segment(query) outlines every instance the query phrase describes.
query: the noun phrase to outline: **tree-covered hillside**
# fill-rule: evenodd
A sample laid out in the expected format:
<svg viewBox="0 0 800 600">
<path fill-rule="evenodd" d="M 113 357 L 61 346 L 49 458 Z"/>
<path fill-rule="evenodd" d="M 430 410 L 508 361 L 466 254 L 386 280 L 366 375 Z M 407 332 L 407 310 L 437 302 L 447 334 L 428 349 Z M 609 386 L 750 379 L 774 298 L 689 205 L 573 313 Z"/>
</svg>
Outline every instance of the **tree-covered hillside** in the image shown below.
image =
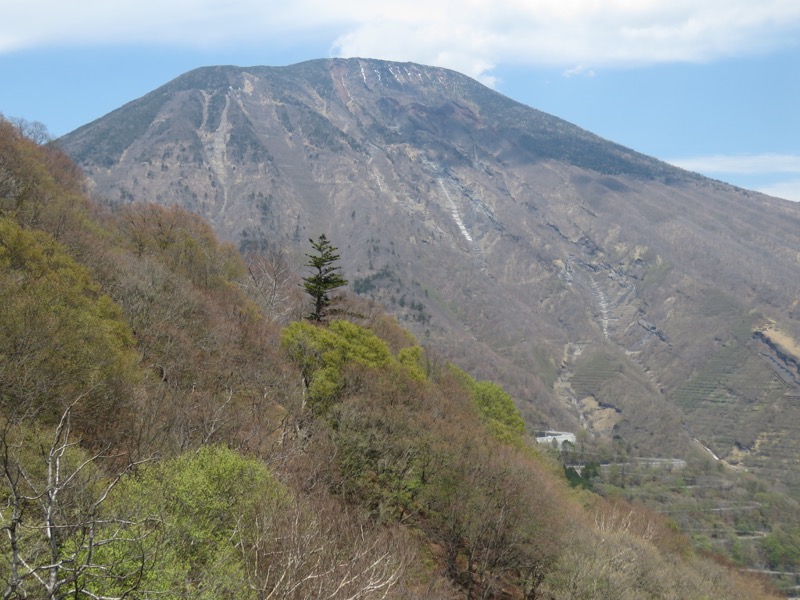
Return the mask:
<svg viewBox="0 0 800 600">
<path fill-rule="evenodd" d="M 0 119 L 0 573 L 3 598 L 331 598 L 546 598 L 554 600 L 586 598 L 777 598 L 759 582 L 696 551 L 671 520 L 638 506 L 569 486 L 560 465 L 528 437 L 513 401 L 498 385 L 476 379 L 426 351 L 393 320 L 371 305 L 351 298 L 338 307 L 339 318 L 323 323 L 301 320 L 309 312 L 300 272 L 292 273 L 279 251 L 243 258 L 233 247 L 219 242 L 208 224 L 186 211 L 138 202 L 117 210 L 104 209 L 86 197 L 82 176 L 54 145 L 37 145 L 10 123 Z"/>
</svg>

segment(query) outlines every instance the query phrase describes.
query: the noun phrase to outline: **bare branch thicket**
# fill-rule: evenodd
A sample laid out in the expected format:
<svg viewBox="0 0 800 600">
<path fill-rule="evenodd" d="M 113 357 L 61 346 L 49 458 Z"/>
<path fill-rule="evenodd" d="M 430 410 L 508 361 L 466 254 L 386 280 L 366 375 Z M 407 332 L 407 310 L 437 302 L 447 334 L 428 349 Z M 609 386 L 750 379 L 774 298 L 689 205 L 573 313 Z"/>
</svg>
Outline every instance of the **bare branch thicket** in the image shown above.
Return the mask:
<svg viewBox="0 0 800 600">
<path fill-rule="evenodd" d="M 77 440 L 72 438 L 71 413 L 85 396 L 84 392 L 66 407 L 49 439 L 37 432 L 35 422 L 6 418 L 0 430 L 0 482 L 5 502 L 0 511 L 0 529 L 6 534 L 3 541 L 5 561 L 0 567 L 4 599 L 33 597 L 60 598 L 67 592 L 98 598 L 123 598 L 135 589 L 141 579 L 145 564 L 144 539 L 130 536 L 135 529 L 133 521 L 102 515 L 101 508 L 113 489 L 128 470 L 145 461 L 132 462 L 110 477 L 101 472 L 101 463 L 120 458 L 108 454 L 108 449 L 89 455 L 79 449 Z M 120 592 L 110 597 L 92 591 L 93 583 L 104 581 L 101 587 L 112 587 Z M 127 551 L 118 553 L 101 551 L 106 547 L 117 543 Z M 104 562 L 98 559 L 98 552 L 103 552 Z"/>
<path fill-rule="evenodd" d="M 399 531 L 384 530 L 359 521 L 331 500 L 317 499 L 312 507 L 298 504 L 282 509 L 265 512 L 254 521 L 237 527 L 238 546 L 242 554 L 251 588 L 260 600 L 286 600 L 312 598 L 331 600 L 376 600 L 390 597 L 413 559 L 411 546 Z"/>
<path fill-rule="evenodd" d="M 38 145 L 43 145 L 50 142 L 54 139 L 49 132 L 46 125 L 38 121 L 30 121 L 21 117 L 11 117 L 7 120 L 12 124 L 19 134 L 19 135 L 32 141 Z"/>
<path fill-rule="evenodd" d="M 3 209 L 5 200 L 11 200 L 16 198 L 20 193 L 24 185 L 22 181 L 8 168 L 4 164 L 0 163 L 0 212 Z"/>
<path fill-rule="evenodd" d="M 606 510 L 598 510 L 595 514 L 595 526 L 597 530 L 603 533 L 619 532 L 625 534 L 631 533 L 637 535 L 647 541 L 652 541 L 657 537 L 656 527 L 652 520 L 646 518 L 644 514 L 631 508 L 624 509 L 615 504 Z"/>
<path fill-rule="evenodd" d="M 525 457 L 510 448 L 464 444 L 461 454 L 449 468 L 456 471 L 450 476 L 458 484 L 434 500 L 431 506 L 440 516 L 440 535 L 448 576 L 464 590 L 467 598 L 495 598 L 507 582 L 514 581 L 523 589 L 526 598 L 536 598 L 545 576 L 557 559 L 560 550 L 557 541 L 562 534 L 560 507 L 552 500 L 554 496 L 544 477 L 538 477 Z"/>
<path fill-rule="evenodd" d="M 269 319 L 273 321 L 283 323 L 295 312 L 300 301 L 297 292 L 299 281 L 297 264 L 293 264 L 285 250 L 281 249 L 277 250 L 273 249 L 264 254 L 249 253 L 245 258 L 248 272 L 247 277 L 242 285 L 245 290 L 258 303 Z"/>
</svg>

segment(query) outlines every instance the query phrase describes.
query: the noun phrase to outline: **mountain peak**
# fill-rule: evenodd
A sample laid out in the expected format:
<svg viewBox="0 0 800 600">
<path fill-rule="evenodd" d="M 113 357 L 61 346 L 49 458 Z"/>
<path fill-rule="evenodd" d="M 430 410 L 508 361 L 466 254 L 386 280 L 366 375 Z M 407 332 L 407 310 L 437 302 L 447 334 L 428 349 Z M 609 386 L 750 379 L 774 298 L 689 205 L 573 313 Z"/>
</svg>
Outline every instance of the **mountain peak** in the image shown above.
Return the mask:
<svg viewBox="0 0 800 600">
<path fill-rule="evenodd" d="M 219 104 L 226 95 L 247 97 L 263 95 L 279 103 L 289 98 L 326 109 L 328 104 L 349 112 L 349 108 L 374 106 L 379 109 L 372 117 L 379 123 L 387 117 L 408 110 L 406 125 L 413 127 L 428 122 L 421 130 L 436 134 L 437 123 L 462 114 L 468 118 L 468 124 L 495 132 L 505 142 L 511 142 L 518 160 L 556 160 L 606 174 L 627 174 L 649 179 L 660 178 L 687 179 L 689 174 L 669 165 L 607 141 L 562 120 L 514 101 L 461 74 L 443 68 L 362 58 L 342 59 L 331 58 L 313 60 L 285 67 L 252 67 L 218 66 L 198 68 L 183 75 L 124 107 L 63 137 L 65 144 L 73 148 L 82 140 L 91 139 L 94 150 L 78 149 L 75 155 L 80 162 L 107 161 L 109 156 L 119 157 L 133 139 L 142 134 L 159 119 L 159 113 L 179 98 L 200 94 L 214 98 Z M 105 140 L 108 128 L 129 133 Z M 124 114 L 125 124 L 117 122 Z"/>
</svg>

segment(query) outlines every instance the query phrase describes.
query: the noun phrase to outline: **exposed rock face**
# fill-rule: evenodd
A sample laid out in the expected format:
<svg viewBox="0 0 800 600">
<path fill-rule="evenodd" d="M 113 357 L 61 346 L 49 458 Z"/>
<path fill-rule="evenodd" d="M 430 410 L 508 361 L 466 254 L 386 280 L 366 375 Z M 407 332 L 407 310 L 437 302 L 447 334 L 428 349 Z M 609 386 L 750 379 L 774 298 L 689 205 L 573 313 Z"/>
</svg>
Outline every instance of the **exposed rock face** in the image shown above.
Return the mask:
<svg viewBox="0 0 800 600">
<path fill-rule="evenodd" d="M 790 427 L 800 415 L 799 404 L 762 354 L 771 348 L 763 343 L 755 350 L 753 335 L 771 318 L 790 339 L 800 339 L 797 305 L 800 294 L 800 206 L 741 190 L 691 174 L 601 139 L 570 124 L 510 100 L 457 73 L 437 68 L 362 59 L 335 59 L 278 68 L 213 67 L 195 70 L 61 139 L 65 149 L 83 166 L 99 193 L 113 203 L 139 200 L 180 204 L 209 218 L 223 237 L 248 245 L 278 244 L 306 251 L 308 238 L 324 232 L 340 250 L 346 275 L 356 292 L 382 301 L 424 339 L 478 375 L 497 379 L 518 397 L 523 411 L 534 426 L 573 430 L 598 424 L 597 435 L 621 436 L 644 452 L 681 456 L 695 436 L 722 458 L 746 446 L 745 464 L 768 471 L 770 455 L 792 463 L 791 485 L 800 483 L 800 468 L 792 458 L 800 452 L 800 435 Z M 775 353 L 776 361 L 793 360 Z"/>
</svg>

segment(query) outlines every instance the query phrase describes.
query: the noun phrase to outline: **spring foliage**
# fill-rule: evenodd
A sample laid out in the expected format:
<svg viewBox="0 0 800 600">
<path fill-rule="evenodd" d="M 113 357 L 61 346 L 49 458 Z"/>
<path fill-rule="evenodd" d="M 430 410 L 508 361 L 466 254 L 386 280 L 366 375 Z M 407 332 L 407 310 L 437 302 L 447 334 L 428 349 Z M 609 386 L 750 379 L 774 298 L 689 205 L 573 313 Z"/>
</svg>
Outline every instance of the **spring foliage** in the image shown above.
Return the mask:
<svg viewBox="0 0 800 600">
<path fill-rule="evenodd" d="M 474 406 L 491 433 L 500 440 L 509 443 L 521 443 L 525 432 L 525 424 L 512 398 L 502 387 L 491 381 L 477 381 L 463 371 L 452 365 L 451 370 L 461 383 L 469 392 Z"/>
<path fill-rule="evenodd" d="M 368 329 L 344 320 L 332 321 L 327 327 L 320 327 L 308 322 L 295 322 L 287 326 L 282 332 L 282 345 L 290 359 L 300 368 L 304 382 L 308 389 L 309 398 L 316 410 L 324 412 L 330 404 L 343 394 L 347 386 L 357 385 L 357 372 L 363 370 L 402 370 L 417 379 L 425 378 L 420 366 L 422 349 L 417 346 L 402 348 L 396 356 L 391 354 L 386 343 Z"/>
<path fill-rule="evenodd" d="M 0 303 L 4 307 L 0 314 L 0 398 L 9 409 L 40 411 L 52 419 L 63 410 L 65 404 L 80 394 L 87 396 L 78 410 L 97 420 L 92 426 L 106 426 L 129 394 L 138 377 L 138 359 L 133 336 L 121 310 L 92 278 L 88 269 L 71 258 L 62 246 L 45 232 L 24 229 L 12 219 L 0 217 Z"/>
<path fill-rule="evenodd" d="M 247 572 L 241 545 L 253 531 L 248 524 L 256 522 L 261 514 L 287 509 L 291 504 L 291 495 L 269 472 L 263 462 L 242 456 L 231 450 L 217 446 L 207 446 L 194 453 L 189 453 L 162 462 L 146 465 L 116 488 L 107 509 L 110 514 L 123 514 L 141 530 L 149 529 L 146 536 L 130 536 L 134 539 L 145 539 L 147 547 L 153 554 L 139 587 L 151 594 L 167 598 L 217 598 L 224 597 L 255 598 L 248 586 Z M 107 594 L 115 590 L 103 590 Z"/>
</svg>

